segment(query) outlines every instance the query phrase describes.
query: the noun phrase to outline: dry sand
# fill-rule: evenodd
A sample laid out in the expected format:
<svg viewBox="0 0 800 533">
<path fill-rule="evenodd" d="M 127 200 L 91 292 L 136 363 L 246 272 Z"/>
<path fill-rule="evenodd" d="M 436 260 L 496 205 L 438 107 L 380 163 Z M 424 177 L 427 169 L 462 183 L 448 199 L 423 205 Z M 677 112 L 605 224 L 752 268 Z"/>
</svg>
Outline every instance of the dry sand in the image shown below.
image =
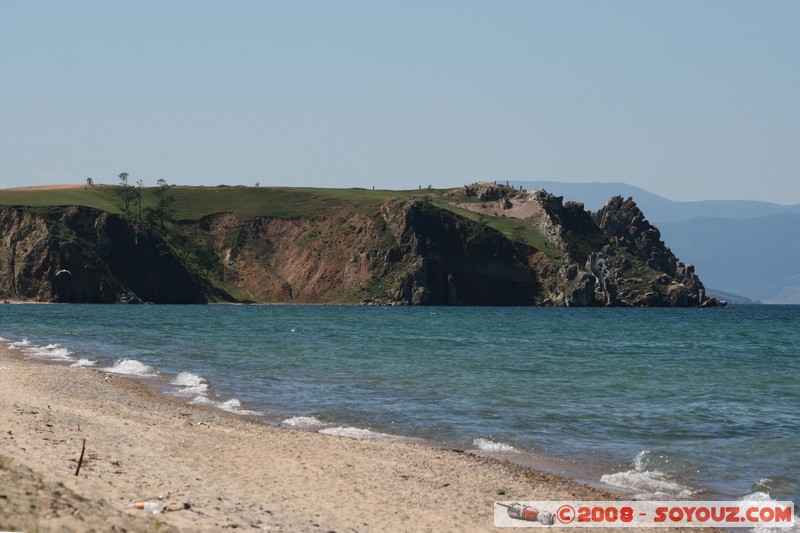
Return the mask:
<svg viewBox="0 0 800 533">
<path fill-rule="evenodd" d="M 626 499 L 623 495 L 579 484 L 570 479 L 455 451 L 380 440 L 360 440 L 269 426 L 231 414 L 175 400 L 137 381 L 85 368 L 72 368 L 23 359 L 19 353 L 0 346 L 0 530 L 41 531 L 215 531 L 231 529 L 273 531 L 493 531 L 492 506 L 495 500 L 589 500 Z M 167 510 L 156 515 L 127 507 L 131 501 L 159 500 Z M 85 452 L 79 475 L 75 475 L 84 438 Z"/>
</svg>

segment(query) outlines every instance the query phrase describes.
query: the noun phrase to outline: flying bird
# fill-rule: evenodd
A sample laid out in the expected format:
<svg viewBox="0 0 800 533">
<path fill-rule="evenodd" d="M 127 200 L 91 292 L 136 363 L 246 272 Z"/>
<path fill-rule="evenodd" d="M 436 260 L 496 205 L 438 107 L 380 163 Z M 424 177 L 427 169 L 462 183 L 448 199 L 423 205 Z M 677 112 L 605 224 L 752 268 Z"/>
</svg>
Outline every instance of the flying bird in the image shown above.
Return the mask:
<svg viewBox="0 0 800 533">
<path fill-rule="evenodd" d="M 70 271 L 65 269 L 63 269 L 58 271 L 57 270 L 56 277 L 57 277 L 65 273 L 69 275 L 72 275 Z"/>
</svg>

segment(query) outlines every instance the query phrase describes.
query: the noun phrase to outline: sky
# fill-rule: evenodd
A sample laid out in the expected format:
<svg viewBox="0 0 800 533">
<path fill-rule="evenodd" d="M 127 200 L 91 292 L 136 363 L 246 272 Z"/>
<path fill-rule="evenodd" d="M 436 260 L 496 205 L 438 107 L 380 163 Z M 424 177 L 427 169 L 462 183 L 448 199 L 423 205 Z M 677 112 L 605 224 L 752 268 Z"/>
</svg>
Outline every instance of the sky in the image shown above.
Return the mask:
<svg viewBox="0 0 800 533">
<path fill-rule="evenodd" d="M 237 185 L 389 188 L 456 187 L 479 179 L 624 182 L 674 200 L 749 199 L 800 205 L 800 3 L 794 0 L 556 1 L 350 1 L 68 1 L 0 1 L 0 188 L 78 182 L 117 183 L 121 171 L 151 186 L 160 178 L 177 185 Z"/>
</svg>

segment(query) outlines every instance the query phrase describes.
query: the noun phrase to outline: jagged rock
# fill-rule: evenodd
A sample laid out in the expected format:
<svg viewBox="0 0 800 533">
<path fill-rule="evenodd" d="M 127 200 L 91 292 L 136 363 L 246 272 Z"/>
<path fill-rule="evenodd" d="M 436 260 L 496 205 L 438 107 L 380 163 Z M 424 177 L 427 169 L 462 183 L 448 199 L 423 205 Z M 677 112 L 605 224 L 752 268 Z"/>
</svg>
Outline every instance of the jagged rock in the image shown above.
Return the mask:
<svg viewBox="0 0 800 533">
<path fill-rule="evenodd" d="M 123 304 L 142 304 L 145 302 L 140 299 L 137 295 L 131 292 L 127 292 L 119 297 L 118 303 Z"/>
<path fill-rule="evenodd" d="M 476 197 L 484 201 L 490 201 L 499 200 L 505 196 L 505 193 L 502 188 L 496 184 L 487 182 L 472 183 L 474 184 L 465 185 L 464 189 L 464 193 L 468 196 Z"/>
<path fill-rule="evenodd" d="M 678 261 L 661 240 L 660 231 L 648 222 L 631 197 L 623 201 L 622 197 L 616 196 L 609 201 L 607 205 L 596 212 L 593 218 L 598 227 L 610 237 L 615 243 L 624 247 L 651 268 L 673 275 Z"/>
<path fill-rule="evenodd" d="M 672 307 L 684 307 L 688 306 L 689 298 L 686 288 L 682 283 L 677 285 L 673 285 L 669 287 L 666 298 L 667 303 Z"/>
<path fill-rule="evenodd" d="M 570 295 L 566 298 L 564 304 L 568 307 L 587 307 L 595 305 L 595 292 L 594 288 L 596 279 L 592 275 L 584 274 L 576 287 L 572 290 Z"/>
<path fill-rule="evenodd" d="M 727 301 L 719 300 L 714 297 L 710 297 L 704 300 L 699 306 L 704 308 L 709 307 L 724 307 L 727 305 Z"/>
</svg>

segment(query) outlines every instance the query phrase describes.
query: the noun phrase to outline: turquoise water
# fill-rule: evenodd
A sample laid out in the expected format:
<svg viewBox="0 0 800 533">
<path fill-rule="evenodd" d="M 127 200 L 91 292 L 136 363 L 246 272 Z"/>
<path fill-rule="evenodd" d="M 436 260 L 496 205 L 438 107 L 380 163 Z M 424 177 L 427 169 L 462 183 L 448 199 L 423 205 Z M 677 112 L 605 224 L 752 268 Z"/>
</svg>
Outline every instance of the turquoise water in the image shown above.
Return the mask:
<svg viewBox="0 0 800 533">
<path fill-rule="evenodd" d="M 800 306 L 734 306 L 724 309 L 397 308 L 293 306 L 166 306 L 4 305 L 0 307 L 0 334 L 6 343 L 35 357 L 143 376 L 174 395 L 276 423 L 354 436 L 377 438 L 411 437 L 495 454 L 523 464 L 545 456 L 578 467 L 586 478 L 631 489 L 638 495 L 667 498 L 738 498 L 758 492 L 775 499 L 800 499 Z"/>
</svg>

